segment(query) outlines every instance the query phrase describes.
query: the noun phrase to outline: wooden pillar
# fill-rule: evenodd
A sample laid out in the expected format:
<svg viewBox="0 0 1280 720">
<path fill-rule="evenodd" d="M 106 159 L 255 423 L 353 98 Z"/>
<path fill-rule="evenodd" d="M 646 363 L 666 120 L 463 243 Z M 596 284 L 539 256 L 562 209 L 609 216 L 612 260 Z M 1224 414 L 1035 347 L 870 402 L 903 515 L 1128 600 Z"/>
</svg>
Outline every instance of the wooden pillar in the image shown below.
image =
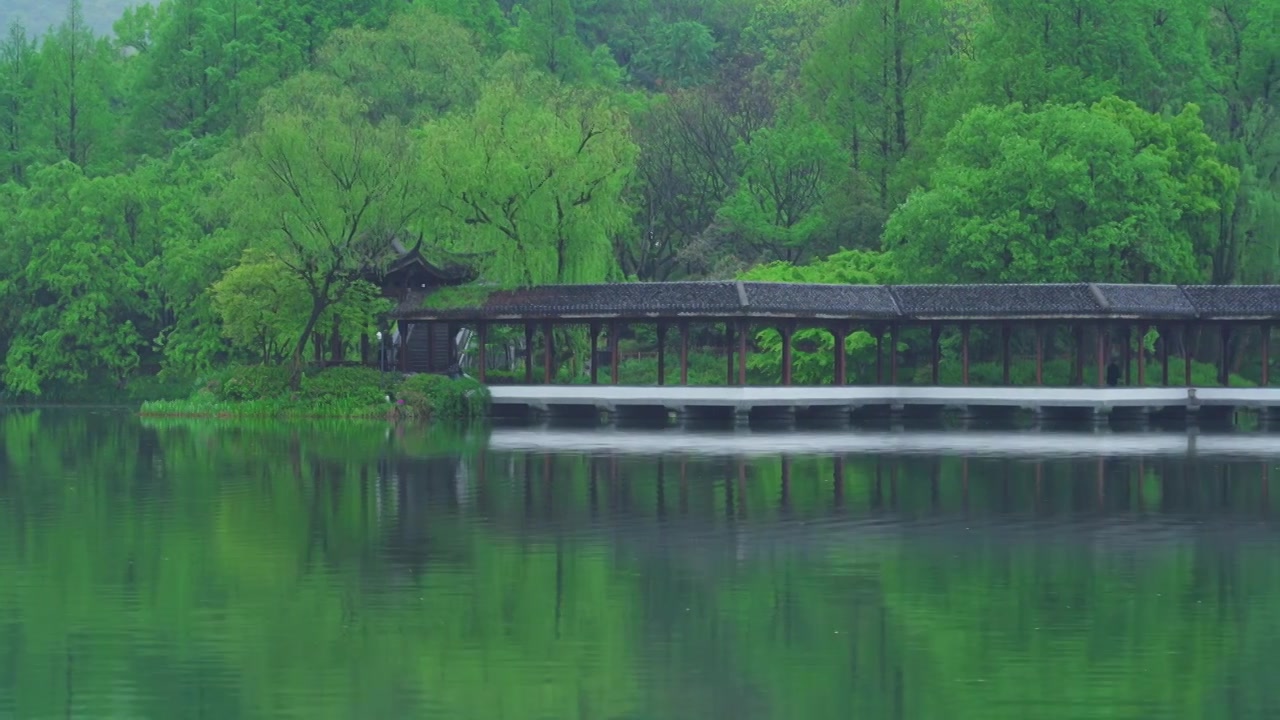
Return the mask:
<svg viewBox="0 0 1280 720">
<path fill-rule="evenodd" d="M 1124 384 L 1129 387 L 1132 383 L 1132 346 L 1133 342 L 1132 333 L 1132 327 L 1127 323 L 1122 333 L 1124 342 L 1121 361 L 1123 364 L 1123 372 Z"/>
<path fill-rule="evenodd" d="M 1146 387 L 1146 368 L 1145 363 L 1146 359 L 1145 350 L 1145 339 L 1149 328 L 1144 322 L 1138 326 L 1137 358 L 1138 374 L 1138 387 Z"/>
<path fill-rule="evenodd" d="M 969 382 L 969 377 L 970 359 L 969 355 L 970 335 L 970 325 L 967 323 L 963 323 L 961 328 L 962 344 L 962 385 L 968 386 Z"/>
<path fill-rule="evenodd" d="M 1036 384 L 1041 387 L 1044 383 L 1043 378 L 1044 354 L 1044 329 L 1042 324 L 1036 323 L 1035 327 L 1036 363 Z"/>
<path fill-rule="evenodd" d="M 883 344 L 885 328 L 880 327 L 876 329 L 876 374 L 875 381 L 877 385 L 884 385 L 883 364 Z"/>
<path fill-rule="evenodd" d="M 664 322 L 659 322 L 656 329 L 657 339 L 657 384 L 661 386 L 665 385 L 665 353 L 667 326 Z"/>
<path fill-rule="evenodd" d="M 940 329 L 935 323 L 930 323 L 931 377 L 931 383 L 935 386 L 939 385 L 939 373 L 940 355 L 939 347 Z"/>
<path fill-rule="evenodd" d="M 738 338 L 738 384 L 745 387 L 747 383 L 747 362 L 748 340 L 748 326 L 746 321 L 741 321 L 737 332 Z"/>
<path fill-rule="evenodd" d="M 477 341 L 478 345 L 477 354 L 477 377 L 480 383 L 485 383 L 487 374 L 487 350 L 488 324 L 482 321 L 477 324 Z"/>
<path fill-rule="evenodd" d="M 324 359 L 324 338 L 321 332 L 313 332 L 313 347 L 314 361 L 317 366 L 323 365 Z"/>
<path fill-rule="evenodd" d="M 611 382 L 614 386 L 619 384 L 619 341 L 620 325 L 616 320 L 609 323 L 608 332 L 608 340 L 611 370 Z"/>
<path fill-rule="evenodd" d="M 1075 361 L 1073 371 L 1072 385 L 1084 386 L 1084 366 L 1086 361 L 1085 330 L 1083 326 L 1078 325 L 1073 328 L 1073 334 L 1075 343 Z"/>
<path fill-rule="evenodd" d="M 1184 350 L 1184 374 L 1185 386 L 1192 387 L 1192 366 L 1194 358 L 1194 352 L 1192 324 L 1188 323 L 1183 326 L 1182 335 Z"/>
<path fill-rule="evenodd" d="M 1097 366 L 1096 371 L 1097 376 L 1096 381 L 1097 387 L 1101 388 L 1106 386 L 1106 350 L 1107 330 L 1104 325 L 1100 324 L 1097 326 L 1096 349 L 1096 362 Z"/>
<path fill-rule="evenodd" d="M 783 387 L 792 385 L 792 347 L 793 331 L 790 325 L 783 325 L 778 330 L 781 336 L 782 342 L 782 362 L 781 375 Z"/>
<path fill-rule="evenodd" d="M 735 334 L 735 325 L 731 322 L 726 320 L 726 360 L 727 364 L 726 377 L 726 385 L 730 386 L 734 385 L 736 376 L 734 360 Z"/>
<path fill-rule="evenodd" d="M 594 322 L 589 325 L 590 345 L 590 384 L 594 385 L 598 385 L 598 362 L 599 358 L 598 343 L 598 338 L 600 330 L 600 325 Z"/>
<path fill-rule="evenodd" d="M 889 331 L 889 346 L 888 350 L 890 359 L 890 380 L 891 384 L 896 386 L 898 383 L 898 361 L 896 344 L 897 334 L 897 325 L 891 325 Z"/>
<path fill-rule="evenodd" d="M 533 347 L 534 329 L 532 324 L 526 322 L 524 325 L 525 345 L 525 383 L 529 385 L 533 384 Z"/>
<path fill-rule="evenodd" d="M 542 328 L 542 332 L 544 340 L 543 375 L 543 380 L 544 384 L 552 384 L 553 378 L 554 354 L 554 339 L 552 322 L 544 322 Z"/>
<path fill-rule="evenodd" d="M 846 348 L 846 328 L 842 326 L 838 326 L 832 330 L 834 341 L 833 347 L 835 363 L 833 384 L 836 386 L 844 386 L 847 380 L 846 377 L 847 373 L 846 368 L 847 357 Z"/>
<path fill-rule="evenodd" d="M 1271 327 L 1268 323 L 1261 326 L 1261 386 L 1266 387 L 1270 386 L 1270 356 L 1271 334 Z"/>
<path fill-rule="evenodd" d="M 370 339 L 368 333 L 362 333 L 360 336 L 360 357 L 361 365 L 366 366 L 370 365 Z"/>
<path fill-rule="evenodd" d="M 415 325 L 412 323 L 405 323 L 401 329 L 401 341 L 399 351 L 399 361 L 400 369 L 403 373 L 408 371 L 408 351 L 409 335 Z"/>
<path fill-rule="evenodd" d="M 688 369 L 689 365 L 688 361 L 689 341 L 689 324 L 686 320 L 679 323 L 680 343 L 680 383 L 683 387 L 688 385 Z"/>
<path fill-rule="evenodd" d="M 1007 323 L 1002 324 L 1002 352 L 1003 374 L 1003 383 L 1007 386 L 1011 384 L 1011 341 L 1012 327 Z"/>
<path fill-rule="evenodd" d="M 1172 332 L 1172 327 L 1167 325 L 1162 327 L 1158 330 L 1160 349 L 1160 358 L 1162 373 L 1162 385 L 1166 387 L 1170 385 L 1169 358 L 1169 348 Z"/>
<path fill-rule="evenodd" d="M 1218 372 L 1220 385 L 1224 387 L 1229 385 L 1230 366 L 1229 362 L 1231 330 L 1231 326 L 1226 323 L 1222 323 L 1220 330 L 1220 352 Z"/>
</svg>

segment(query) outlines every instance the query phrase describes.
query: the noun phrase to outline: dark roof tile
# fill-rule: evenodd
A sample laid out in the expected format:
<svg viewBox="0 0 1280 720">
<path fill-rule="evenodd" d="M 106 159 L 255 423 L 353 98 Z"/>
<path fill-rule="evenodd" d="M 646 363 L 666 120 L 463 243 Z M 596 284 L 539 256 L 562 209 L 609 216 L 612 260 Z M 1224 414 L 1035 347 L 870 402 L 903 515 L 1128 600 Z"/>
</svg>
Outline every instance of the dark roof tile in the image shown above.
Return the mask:
<svg viewBox="0 0 1280 720">
<path fill-rule="evenodd" d="M 904 316 L 916 318 L 1058 317 L 1095 316 L 1101 312 L 1100 305 L 1086 283 L 1032 285 L 1028 284 L 938 285 L 908 285 L 892 286 L 892 291 Z"/>
<path fill-rule="evenodd" d="M 1105 309 L 1109 314 L 1125 316 L 1134 315 L 1155 318 L 1195 318 L 1196 309 L 1181 288 L 1175 285 L 1140 285 L 1098 284 L 1097 287 L 1106 302 Z"/>
<path fill-rule="evenodd" d="M 753 313 L 794 313 L 799 309 L 806 314 L 880 319 L 895 318 L 900 314 L 887 286 L 871 285 L 836 285 L 768 283 L 748 282 L 743 284 L 747 295 L 749 311 Z"/>
<path fill-rule="evenodd" d="M 425 293 L 410 291 L 395 311 L 396 316 L 409 319 L 454 318 L 585 318 L 679 316 L 706 318 L 752 316 L 831 317 L 920 320 L 1095 318 L 1101 320 L 1109 317 L 1239 319 L 1280 319 L 1280 286 L 1197 286 L 1090 284 L 920 285 L 882 286 L 706 281 L 696 282 L 561 285 L 497 291 L 488 296 L 482 307 L 431 309 L 424 307 Z"/>
<path fill-rule="evenodd" d="M 1183 286 L 1182 290 L 1194 306 L 1199 316 L 1207 319 L 1218 318 L 1280 318 L 1280 286 Z"/>
</svg>

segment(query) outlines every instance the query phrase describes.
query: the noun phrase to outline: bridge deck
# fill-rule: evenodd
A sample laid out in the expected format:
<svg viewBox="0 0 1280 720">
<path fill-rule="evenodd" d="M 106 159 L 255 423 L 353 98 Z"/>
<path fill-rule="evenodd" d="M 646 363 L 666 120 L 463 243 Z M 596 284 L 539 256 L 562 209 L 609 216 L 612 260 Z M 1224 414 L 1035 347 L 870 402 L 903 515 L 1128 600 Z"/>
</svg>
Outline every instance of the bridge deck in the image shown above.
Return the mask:
<svg viewBox="0 0 1280 720">
<path fill-rule="evenodd" d="M 491 386 L 494 405 L 523 406 L 544 410 L 556 407 L 594 407 L 611 410 L 621 407 L 648 407 L 678 410 L 702 407 L 731 408 L 742 411 L 763 407 L 841 407 L 894 406 L 1053 408 L 1079 408 L 1103 410 L 1113 408 L 1280 407 L 1280 388 L 1100 388 L 903 386 L 813 387 L 729 387 L 566 385 Z"/>
</svg>

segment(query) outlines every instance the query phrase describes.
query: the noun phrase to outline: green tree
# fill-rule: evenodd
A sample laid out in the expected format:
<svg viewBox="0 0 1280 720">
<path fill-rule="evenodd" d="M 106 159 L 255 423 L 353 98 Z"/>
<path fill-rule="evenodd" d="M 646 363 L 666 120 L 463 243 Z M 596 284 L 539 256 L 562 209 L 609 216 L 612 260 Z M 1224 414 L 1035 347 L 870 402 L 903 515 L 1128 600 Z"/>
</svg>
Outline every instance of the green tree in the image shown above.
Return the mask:
<svg viewBox="0 0 1280 720">
<path fill-rule="evenodd" d="M 45 37 L 39 56 L 39 68 L 36 89 L 42 101 L 41 114 L 45 136 L 58 156 L 84 168 L 110 160 L 114 140 L 109 102 L 113 92 L 112 49 L 106 40 L 95 35 L 85 22 L 80 0 L 71 0 L 66 18 L 57 29 Z"/>
<path fill-rule="evenodd" d="M 805 92 L 820 110 L 829 128 L 849 152 L 853 169 L 871 180 L 876 190 L 879 206 L 887 211 L 899 202 L 914 180 L 911 173 L 898 173 L 898 166 L 915 147 L 931 103 L 945 90 L 941 83 L 952 82 L 959 65 L 957 58 L 964 29 L 963 19 L 947 13 L 947 5 L 937 0 L 872 0 L 839 8 L 817 32 L 803 74 Z"/>
<path fill-rule="evenodd" d="M 264 98 L 261 124 L 245 142 L 230 193 L 242 209 L 235 222 L 244 237 L 255 239 L 306 287 L 309 310 L 293 349 L 294 378 L 300 372 L 305 345 L 326 311 L 347 297 L 360 282 L 394 257 L 393 239 L 404 236 L 422 213 L 428 200 L 420 184 L 419 152 L 406 130 L 392 117 L 375 126 L 364 118 L 367 107 L 330 77 L 309 73 L 299 76 Z"/>
<path fill-rule="evenodd" d="M 251 250 L 211 288 L 215 309 L 221 320 L 222 333 L 236 346 L 259 358 L 263 364 L 282 361 L 291 351 L 310 310 L 308 289 L 300 278 L 276 257 Z M 358 281 L 326 310 L 317 323 L 318 327 L 331 328 L 336 316 L 342 337 L 353 337 L 370 329 L 378 313 L 390 310 L 390 302 L 382 297 L 378 288 L 367 282 Z"/>
<path fill-rule="evenodd" d="M 584 45 L 577 32 L 577 15 L 572 0 L 528 0 L 514 6 L 510 13 L 511 26 L 506 36 L 505 43 L 507 49 L 530 56 L 535 67 L 565 81 L 581 80 L 590 76 L 591 61 L 589 49 Z"/>
<path fill-rule="evenodd" d="M 395 117 L 407 125 L 455 110 L 466 110 L 475 100 L 483 67 L 481 56 L 471 33 L 454 21 L 424 8 L 415 7 L 395 15 L 385 29 L 352 28 L 335 31 L 321 52 L 322 66 L 367 102 L 369 119 L 375 123 L 386 117 Z"/>
<path fill-rule="evenodd" d="M 928 189 L 915 192 L 889 219 L 885 244 L 900 256 L 901 267 L 917 269 L 910 281 L 983 282 L 1074 282 L 1078 281 L 1193 282 L 1205 276 L 1209 263 L 1193 229 L 1195 221 L 1220 210 L 1222 201 L 1234 192 L 1237 176 L 1215 159 L 1214 144 L 1198 130 L 1194 106 L 1169 122 L 1146 114 L 1130 103 L 1108 98 L 1090 108 L 1052 105 L 1031 113 L 1017 106 L 973 109 L 950 133 Z"/>
<path fill-rule="evenodd" d="M 19 203 L 8 228 L 9 243 L 21 238 L 22 245 L 6 259 L 15 271 L 9 282 L 13 331 L 7 350 L 4 381 L 11 392 L 38 396 L 49 384 L 76 385 L 92 378 L 122 385 L 139 364 L 146 344 L 138 325 L 155 316 L 155 301 L 145 293 L 145 251 L 134 242 L 139 209 L 136 195 L 125 179 L 114 177 L 91 179 L 78 167 L 65 160 L 34 174 L 31 188 L 11 198 Z M 65 211 L 70 207 L 79 209 L 74 215 Z"/>
<path fill-rule="evenodd" d="M 698 83 L 706 80 L 712 72 L 716 42 L 709 29 L 701 23 L 693 21 L 681 21 L 673 23 L 659 24 L 651 31 L 652 39 L 636 56 L 633 70 L 653 84 L 663 87 L 679 87 Z"/>
<path fill-rule="evenodd" d="M 743 170 L 734 192 L 719 213 L 729 224 L 730 232 L 739 238 L 738 252 L 751 251 L 750 261 L 759 258 L 799 261 L 807 252 L 813 253 L 826 236 L 828 224 L 825 208 L 831 192 L 849 166 L 848 156 L 820 124 L 793 110 L 782 117 L 777 125 L 757 131 L 749 142 L 740 142 L 735 150 Z"/>
<path fill-rule="evenodd" d="M 624 114 L 604 96 L 571 91 L 512 56 L 496 64 L 473 113 L 447 116 L 428 124 L 422 131 L 426 172 L 436 215 L 428 225 L 436 242 L 455 249 L 484 255 L 484 275 L 494 281 L 520 285 L 601 281 L 616 269 L 610 237 L 629 230 L 628 209 L 623 201 L 623 189 L 634 168 L 635 151 Z"/>
<path fill-rule="evenodd" d="M 33 109 L 37 54 L 35 38 L 29 38 L 24 28 L 16 22 L 8 28 L 8 34 L 0 45 L 0 182 L 12 180 L 22 182 L 25 178 L 27 167 L 33 159 L 35 141 L 32 137 L 36 115 Z"/>
<path fill-rule="evenodd" d="M 1280 3 L 1275 0 L 1217 0 L 1211 4 L 1207 26 L 1209 47 L 1216 75 L 1213 81 L 1214 94 L 1206 99 L 1208 125 L 1241 176 L 1238 196 L 1222 228 L 1212 277 L 1215 282 L 1249 281 L 1273 282 L 1280 278 L 1280 115 L 1275 98 L 1280 95 L 1280 44 L 1275 41 L 1275 29 L 1280 22 Z"/>
</svg>

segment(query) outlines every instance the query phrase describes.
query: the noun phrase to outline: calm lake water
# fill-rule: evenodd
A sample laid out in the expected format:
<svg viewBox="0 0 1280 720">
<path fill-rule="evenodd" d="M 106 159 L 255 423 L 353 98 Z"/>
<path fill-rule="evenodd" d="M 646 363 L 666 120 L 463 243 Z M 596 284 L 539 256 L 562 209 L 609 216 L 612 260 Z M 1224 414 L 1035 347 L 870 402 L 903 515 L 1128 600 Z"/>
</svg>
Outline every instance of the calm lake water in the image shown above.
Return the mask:
<svg viewBox="0 0 1280 720">
<path fill-rule="evenodd" d="M 0 413 L 0 718 L 521 718 L 537 719 L 1114 718 L 1280 718 L 1280 543 L 1269 477 L 1280 468 L 1280 436 L 945 434 L 694 435 L 495 430 L 491 438 L 385 424 L 150 421 L 104 410 Z"/>
</svg>

